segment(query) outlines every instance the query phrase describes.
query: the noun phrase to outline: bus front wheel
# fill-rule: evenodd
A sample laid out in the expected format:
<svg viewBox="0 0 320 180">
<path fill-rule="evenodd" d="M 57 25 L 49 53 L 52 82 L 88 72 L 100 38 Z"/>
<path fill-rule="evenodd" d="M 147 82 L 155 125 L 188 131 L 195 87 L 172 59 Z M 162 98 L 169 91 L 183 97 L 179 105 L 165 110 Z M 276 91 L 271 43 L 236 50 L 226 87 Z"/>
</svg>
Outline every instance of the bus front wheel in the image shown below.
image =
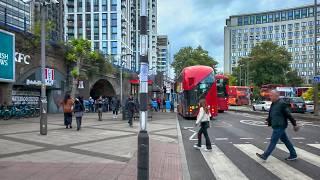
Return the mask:
<svg viewBox="0 0 320 180">
<path fill-rule="evenodd" d="M 219 113 L 224 113 L 224 110 L 218 110 Z"/>
</svg>

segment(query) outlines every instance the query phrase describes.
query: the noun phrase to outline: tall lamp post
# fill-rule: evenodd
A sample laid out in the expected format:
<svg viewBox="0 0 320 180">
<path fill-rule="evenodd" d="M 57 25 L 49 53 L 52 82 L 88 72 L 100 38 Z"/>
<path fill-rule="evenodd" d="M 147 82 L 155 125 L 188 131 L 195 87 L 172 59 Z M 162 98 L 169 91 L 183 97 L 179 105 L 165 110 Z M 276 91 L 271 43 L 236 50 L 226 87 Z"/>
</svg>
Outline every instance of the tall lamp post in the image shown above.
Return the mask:
<svg viewBox="0 0 320 180">
<path fill-rule="evenodd" d="M 317 76 L 317 48 L 318 34 L 317 15 L 317 0 L 314 0 L 314 24 L 315 28 L 314 35 L 314 45 L 315 43 L 314 49 L 315 53 L 314 64 L 314 76 Z M 314 79 L 314 115 L 317 116 L 319 115 L 318 92 L 318 84 Z"/>
<path fill-rule="evenodd" d="M 140 0 L 140 43 L 141 47 L 140 60 L 140 84 L 139 88 L 140 100 L 140 130 L 138 136 L 138 146 L 137 169 L 137 180 L 149 180 L 149 138 L 147 130 L 147 122 L 148 114 L 147 116 L 148 104 L 148 72 L 149 68 L 148 53 L 148 46 L 147 23 L 147 10 L 148 4 L 147 0 Z"/>
<path fill-rule="evenodd" d="M 38 2 L 40 7 L 41 25 L 41 98 L 40 117 L 40 134 L 43 135 L 47 135 L 47 102 L 46 91 L 45 72 L 46 57 L 45 46 L 46 34 L 45 30 L 46 12 L 46 6 L 50 4 L 56 4 L 60 3 L 56 0 L 39 0 Z M 36 0 L 23 0 L 24 3 L 30 3 Z"/>
</svg>

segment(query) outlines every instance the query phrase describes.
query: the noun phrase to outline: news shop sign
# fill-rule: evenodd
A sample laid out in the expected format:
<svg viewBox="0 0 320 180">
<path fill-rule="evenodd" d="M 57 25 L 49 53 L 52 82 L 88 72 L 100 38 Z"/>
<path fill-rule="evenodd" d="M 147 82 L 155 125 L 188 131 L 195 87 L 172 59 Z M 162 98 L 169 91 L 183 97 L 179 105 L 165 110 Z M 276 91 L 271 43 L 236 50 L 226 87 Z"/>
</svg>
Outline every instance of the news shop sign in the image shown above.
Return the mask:
<svg viewBox="0 0 320 180">
<path fill-rule="evenodd" d="M 15 80 L 15 36 L 14 34 L 0 29 L 0 76 L 0 82 L 14 82 Z"/>
</svg>

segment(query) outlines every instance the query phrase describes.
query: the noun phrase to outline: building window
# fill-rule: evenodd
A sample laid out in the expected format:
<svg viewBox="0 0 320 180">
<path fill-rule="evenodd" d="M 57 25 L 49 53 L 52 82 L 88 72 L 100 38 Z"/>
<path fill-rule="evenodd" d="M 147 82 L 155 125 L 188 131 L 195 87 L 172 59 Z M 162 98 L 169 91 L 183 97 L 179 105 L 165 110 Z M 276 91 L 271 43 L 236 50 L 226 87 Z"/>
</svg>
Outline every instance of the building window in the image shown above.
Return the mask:
<svg viewBox="0 0 320 180">
<path fill-rule="evenodd" d="M 281 30 L 286 30 L 286 25 L 281 25 Z"/>
<path fill-rule="evenodd" d="M 295 11 L 294 9 L 294 15 L 295 19 L 300 19 L 301 17 L 301 13 L 300 12 L 301 10 L 300 9 L 296 9 Z"/>
<path fill-rule="evenodd" d="M 84 15 L 86 16 L 86 32 L 85 30 L 86 34 L 86 39 L 91 40 L 91 15 L 89 14 Z"/>
<path fill-rule="evenodd" d="M 77 5 L 77 12 L 82 12 L 83 11 L 82 4 L 82 0 L 78 0 Z"/>
<path fill-rule="evenodd" d="M 293 32 L 288 32 L 288 38 L 292 38 L 293 34 Z"/>
<path fill-rule="evenodd" d="M 262 23 L 267 23 L 267 15 L 263 15 L 262 18 Z"/>
<path fill-rule="evenodd" d="M 273 26 L 269 26 L 268 28 L 269 32 L 272 32 L 273 30 Z"/>
<path fill-rule="evenodd" d="M 77 17 L 77 19 L 78 23 L 77 21 L 78 29 L 78 38 L 84 38 L 82 37 L 83 35 L 83 27 L 82 23 L 83 25 L 82 14 L 78 14 Z"/>
<path fill-rule="evenodd" d="M 309 29 L 308 32 L 309 36 L 310 35 L 314 34 L 314 30 L 313 29 Z"/>
<path fill-rule="evenodd" d="M 288 20 L 293 20 L 293 12 L 294 11 L 290 10 L 288 12 Z"/>
<path fill-rule="evenodd" d="M 102 53 L 106 55 L 108 53 L 107 48 L 107 41 L 102 41 Z"/>
<path fill-rule="evenodd" d="M 286 41 L 282 41 L 281 44 L 281 45 L 285 46 L 286 45 Z"/>
<path fill-rule="evenodd" d="M 289 47 L 291 48 L 288 48 L 288 52 L 293 52 L 293 48 Z"/>
<path fill-rule="evenodd" d="M 314 15 L 314 9 L 315 8 L 311 7 L 308 9 L 309 17 L 313 17 Z"/>
<path fill-rule="evenodd" d="M 91 0 L 86 0 L 85 6 L 86 12 L 90 12 L 91 10 Z"/>
<path fill-rule="evenodd" d="M 250 28 L 250 33 L 254 33 L 255 28 L 254 30 L 254 28 Z"/>
<path fill-rule="evenodd" d="M 280 29 L 279 25 L 276 25 L 275 27 L 275 31 L 279 31 L 279 27 Z"/>
<path fill-rule="evenodd" d="M 285 38 L 286 37 L 286 33 L 281 33 L 281 38 Z"/>
<path fill-rule="evenodd" d="M 269 40 L 272 40 L 273 36 L 273 34 L 269 34 L 268 37 Z"/>
<path fill-rule="evenodd" d="M 243 39 L 244 41 L 248 41 L 248 36 L 244 36 Z"/>
<path fill-rule="evenodd" d="M 249 23 L 249 18 L 250 17 L 246 16 L 244 18 L 244 25 L 248 25 Z"/>
<path fill-rule="evenodd" d="M 266 33 L 265 32 L 267 31 L 267 27 L 262 27 L 262 32 Z"/>
<path fill-rule="evenodd" d="M 117 42 L 116 41 L 112 41 L 111 44 L 111 53 L 112 55 L 116 55 L 117 53 Z"/>
<path fill-rule="evenodd" d="M 256 15 L 256 24 L 261 24 L 261 16 L 260 15 Z"/>
<path fill-rule="evenodd" d="M 309 21 L 308 24 L 308 26 L 313 26 L 314 25 L 314 21 Z"/>
<path fill-rule="evenodd" d="M 260 33 L 260 28 L 258 26 L 256 29 L 256 33 Z"/>
<path fill-rule="evenodd" d="M 301 16 L 302 18 L 306 18 L 307 16 L 307 8 L 303 8 L 301 11 Z"/>
<path fill-rule="evenodd" d="M 298 27 L 299 29 L 300 23 L 295 23 L 294 26 L 297 30 Z"/>
<path fill-rule="evenodd" d="M 102 11 L 107 11 L 107 0 L 102 0 Z"/>
<path fill-rule="evenodd" d="M 294 34 L 295 38 L 299 38 L 300 36 L 300 31 L 295 31 Z"/>
<path fill-rule="evenodd" d="M 94 40 L 99 40 L 99 14 L 94 14 Z"/>
<path fill-rule="evenodd" d="M 117 11 L 117 0 L 112 0 L 110 1 L 111 3 L 111 11 Z"/>
<path fill-rule="evenodd" d="M 284 11 L 282 11 L 281 14 L 281 21 L 286 21 L 287 19 L 287 13 Z"/>
<path fill-rule="evenodd" d="M 293 27 L 293 24 L 288 24 L 288 28 L 290 32 L 291 31 Z"/>
<path fill-rule="evenodd" d="M 117 14 L 115 13 L 111 13 L 111 40 L 117 40 Z"/>
<path fill-rule="evenodd" d="M 279 22 L 280 20 L 280 12 L 276 12 L 275 15 L 275 22 Z"/>
<path fill-rule="evenodd" d="M 250 16 L 250 24 L 255 24 L 255 16 Z"/>
<path fill-rule="evenodd" d="M 292 45 L 293 44 L 293 40 L 288 40 L 288 45 Z"/>
<path fill-rule="evenodd" d="M 271 23 L 273 22 L 273 14 L 268 14 L 268 22 Z"/>
</svg>

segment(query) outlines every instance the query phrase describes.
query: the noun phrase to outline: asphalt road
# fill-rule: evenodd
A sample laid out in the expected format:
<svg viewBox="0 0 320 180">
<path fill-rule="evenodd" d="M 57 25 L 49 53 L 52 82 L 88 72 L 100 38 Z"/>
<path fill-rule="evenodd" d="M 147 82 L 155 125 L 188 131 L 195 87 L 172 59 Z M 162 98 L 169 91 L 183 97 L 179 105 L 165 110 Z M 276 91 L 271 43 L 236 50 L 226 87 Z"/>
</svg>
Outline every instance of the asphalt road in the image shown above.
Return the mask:
<svg viewBox="0 0 320 180">
<path fill-rule="evenodd" d="M 197 141 L 197 137 L 195 133 L 199 128 L 194 128 L 195 120 L 185 120 L 179 116 L 179 121 L 190 174 L 192 180 L 233 179 L 273 180 L 278 179 L 300 179 L 320 179 L 320 123 L 316 122 L 301 121 L 297 122 L 302 126 L 299 132 L 293 132 L 291 124 L 288 128 L 287 131 L 289 137 L 295 145 L 299 160 L 290 162 L 283 160 L 289 156 L 284 145 L 279 142 L 276 149 L 266 162 L 257 158 L 255 153 L 264 151 L 268 145 L 272 130 L 271 128 L 264 125 L 265 116 L 233 112 L 226 112 L 219 115 L 215 120 L 211 121 L 211 127 L 208 132 L 213 145 L 213 152 L 208 152 L 200 151 L 193 148 L 193 146 Z M 204 144 L 204 138 L 202 142 Z"/>
</svg>

